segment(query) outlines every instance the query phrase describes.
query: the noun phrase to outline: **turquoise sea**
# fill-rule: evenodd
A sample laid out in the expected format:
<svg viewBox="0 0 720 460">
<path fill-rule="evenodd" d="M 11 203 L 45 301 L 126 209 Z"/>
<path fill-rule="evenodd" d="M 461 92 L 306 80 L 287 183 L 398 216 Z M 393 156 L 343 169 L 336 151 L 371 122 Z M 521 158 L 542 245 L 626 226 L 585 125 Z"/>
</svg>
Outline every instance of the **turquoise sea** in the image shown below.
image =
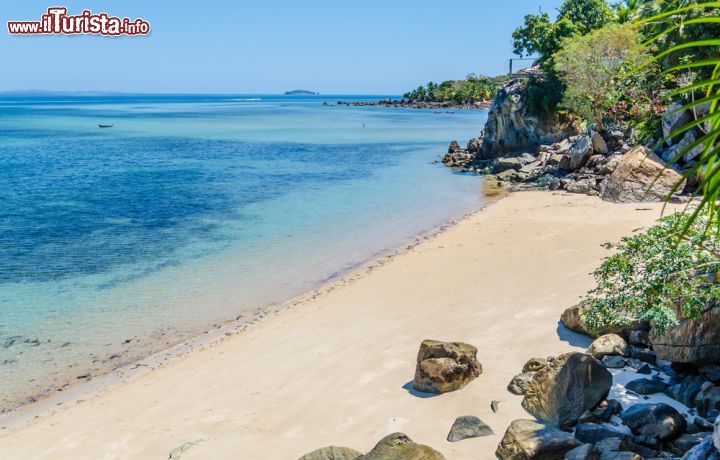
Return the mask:
<svg viewBox="0 0 720 460">
<path fill-rule="evenodd" d="M 375 96 L 169 95 L 94 95 L 0 94 L 0 394 L 2 411 L 89 374 L 94 375 L 174 344 L 261 307 L 281 303 L 310 290 L 326 280 L 415 239 L 416 235 L 483 206 L 482 182 L 475 176 L 454 172 L 436 163 L 453 137 L 462 142 L 478 135 L 486 119 L 485 110 L 437 112 L 429 110 L 336 106 L 335 100 L 374 100 Z M 100 129 L 98 123 L 114 123 L 114 128 Z"/>
</svg>

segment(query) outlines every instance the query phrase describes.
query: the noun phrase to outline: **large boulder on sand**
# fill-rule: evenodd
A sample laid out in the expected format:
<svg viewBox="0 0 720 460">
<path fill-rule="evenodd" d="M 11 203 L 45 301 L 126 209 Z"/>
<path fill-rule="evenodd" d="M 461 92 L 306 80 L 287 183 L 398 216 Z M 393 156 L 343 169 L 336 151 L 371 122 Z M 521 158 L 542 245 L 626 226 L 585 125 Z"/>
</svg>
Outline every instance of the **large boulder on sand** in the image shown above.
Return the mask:
<svg viewBox="0 0 720 460">
<path fill-rule="evenodd" d="M 443 342 L 435 340 L 424 340 L 420 347 L 417 358 L 416 372 L 413 381 L 413 388 L 418 391 L 433 393 L 443 393 L 457 390 L 462 388 L 482 373 L 482 365 L 476 360 L 477 348 L 469 344 L 458 342 Z"/>
<path fill-rule="evenodd" d="M 342 447 L 330 446 L 328 447 L 320 448 L 301 457 L 299 460 L 354 460 L 361 456 L 362 453 L 350 448 Z"/>
<path fill-rule="evenodd" d="M 553 426 L 544 424 L 533 420 L 526 420 L 520 419 L 512 422 L 506 431 L 496 451 L 496 457 L 505 460 L 547 460 L 562 459 L 566 453 L 581 444 L 571 433 L 565 432 Z"/>
<path fill-rule="evenodd" d="M 601 359 L 607 356 L 617 355 L 627 357 L 630 355 L 630 349 L 627 343 L 623 338 L 616 334 L 607 334 L 599 337 L 592 342 L 587 351 L 590 354 L 597 359 Z"/>
<path fill-rule="evenodd" d="M 444 456 L 428 446 L 416 443 L 403 433 L 393 433 L 380 440 L 370 452 L 357 458 L 357 460 L 445 460 Z"/>
<path fill-rule="evenodd" d="M 561 427 L 573 426 L 585 411 L 593 408 L 606 398 L 612 385 L 612 375 L 600 362 L 588 355 L 576 352 L 571 352 L 557 357 L 546 367 L 537 372 L 528 387 L 522 405 L 531 414 L 539 419 Z"/>
<path fill-rule="evenodd" d="M 673 187 L 682 181 L 681 174 L 670 168 L 665 169 L 665 163 L 662 159 L 645 147 L 640 146 L 632 149 L 621 158 L 616 168 L 602 187 L 601 196 L 603 200 L 617 202 L 652 202 L 665 200 L 669 195 Z"/>
<path fill-rule="evenodd" d="M 625 336 L 629 334 L 629 330 L 622 329 L 618 327 L 606 327 L 599 331 L 598 335 L 592 333 L 588 328 L 585 323 L 583 316 L 585 312 L 590 306 L 589 302 L 586 299 L 577 304 L 566 309 L 561 316 L 561 321 L 564 326 L 572 331 L 593 337 L 600 335 L 613 333 Z"/>
<path fill-rule="evenodd" d="M 456 419 L 448 435 L 447 440 L 449 442 L 455 442 L 469 438 L 489 436 L 494 434 L 493 430 L 479 418 L 475 416 L 461 416 Z"/>
<path fill-rule="evenodd" d="M 697 319 L 691 318 L 680 319 L 677 325 L 667 328 L 663 334 L 653 329 L 649 337 L 658 359 L 674 362 L 689 363 L 699 366 L 720 361 L 720 307 L 714 307 L 707 310 Z"/>
<path fill-rule="evenodd" d="M 584 301 L 566 309 L 561 316 L 561 321 L 564 326 L 570 330 L 590 336 L 592 335 L 586 325 L 583 316 L 584 312 L 589 306 L 588 302 Z"/>
</svg>

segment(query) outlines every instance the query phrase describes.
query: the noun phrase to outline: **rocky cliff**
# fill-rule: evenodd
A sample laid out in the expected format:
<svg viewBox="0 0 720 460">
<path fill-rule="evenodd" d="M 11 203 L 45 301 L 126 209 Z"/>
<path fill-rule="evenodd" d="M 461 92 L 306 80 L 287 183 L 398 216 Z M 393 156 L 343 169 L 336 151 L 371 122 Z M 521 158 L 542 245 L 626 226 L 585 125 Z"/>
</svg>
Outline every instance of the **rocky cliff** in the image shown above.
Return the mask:
<svg viewBox="0 0 720 460">
<path fill-rule="evenodd" d="M 578 134 L 577 126 L 573 123 L 562 123 L 555 117 L 544 120 L 530 113 L 528 101 L 528 87 L 525 79 L 516 79 L 508 82 L 501 88 L 496 96 L 490 111 L 485 129 L 484 146 L 481 159 L 492 159 L 507 153 L 517 153 L 531 150 L 542 144 L 552 144 L 573 135 Z"/>
</svg>

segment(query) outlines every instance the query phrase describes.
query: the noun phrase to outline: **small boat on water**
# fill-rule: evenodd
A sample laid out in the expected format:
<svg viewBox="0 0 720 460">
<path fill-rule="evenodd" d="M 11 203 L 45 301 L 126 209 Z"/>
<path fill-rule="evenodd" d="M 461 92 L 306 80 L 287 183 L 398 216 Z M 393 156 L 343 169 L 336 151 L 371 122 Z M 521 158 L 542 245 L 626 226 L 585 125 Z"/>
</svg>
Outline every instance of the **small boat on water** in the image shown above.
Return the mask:
<svg viewBox="0 0 720 460">
<path fill-rule="evenodd" d="M 115 125 L 113 124 L 104 124 L 100 123 L 99 126 L 99 128 L 111 128 Z"/>
</svg>

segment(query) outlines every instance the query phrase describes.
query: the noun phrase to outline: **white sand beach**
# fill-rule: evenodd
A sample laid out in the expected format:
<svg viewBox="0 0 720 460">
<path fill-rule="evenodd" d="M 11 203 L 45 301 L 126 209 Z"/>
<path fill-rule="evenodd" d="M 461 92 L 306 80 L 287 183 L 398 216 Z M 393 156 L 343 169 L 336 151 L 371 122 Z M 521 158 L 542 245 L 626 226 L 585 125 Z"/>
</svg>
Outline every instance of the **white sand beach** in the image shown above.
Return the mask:
<svg viewBox="0 0 720 460">
<path fill-rule="evenodd" d="M 279 313 L 270 315 L 237 334 L 74 401 L 70 401 L 34 419 L 15 423 L 0 431 L 0 457 L 7 459 L 164 459 L 183 443 L 204 440 L 184 453 L 182 459 L 295 459 L 317 448 L 330 445 L 345 446 L 365 452 L 388 433 L 399 431 L 441 452 L 448 459 L 492 459 L 499 439 L 513 419 L 530 417 L 520 407 L 521 397 L 510 394 L 505 387 L 529 357 L 559 354 L 584 345 L 584 339 L 558 328 L 559 315 L 594 284 L 590 273 L 608 252 L 600 246 L 653 223 L 660 215 L 661 204 L 610 204 L 593 197 L 547 192 L 513 193 L 411 250 L 350 281 L 337 283 Z M 461 391 L 430 397 L 419 397 L 408 390 L 420 341 L 427 338 L 468 342 L 477 346 L 484 373 Z M 493 428 L 496 435 L 450 443 L 445 439 L 456 416 L 476 415 Z M 498 413 L 490 411 L 491 400 L 501 401 Z"/>
</svg>

